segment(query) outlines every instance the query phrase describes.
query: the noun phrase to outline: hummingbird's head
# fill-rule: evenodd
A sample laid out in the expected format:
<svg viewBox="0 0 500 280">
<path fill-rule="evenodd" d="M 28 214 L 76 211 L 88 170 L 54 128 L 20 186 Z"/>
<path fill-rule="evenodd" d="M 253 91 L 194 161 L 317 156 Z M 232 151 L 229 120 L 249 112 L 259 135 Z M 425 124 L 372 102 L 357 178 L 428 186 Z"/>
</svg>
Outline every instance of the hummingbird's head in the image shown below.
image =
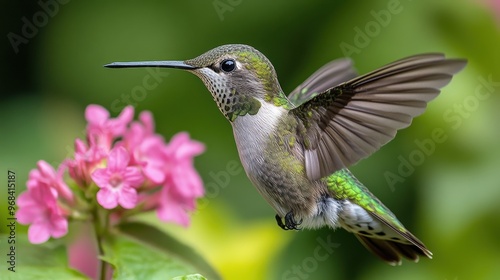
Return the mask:
<svg viewBox="0 0 500 280">
<path fill-rule="evenodd" d="M 254 114 L 259 110 L 261 103 L 273 96 L 281 91 L 273 65 L 270 62 L 262 53 L 252 47 L 245 45 L 233 44 L 231 45 L 224 45 L 213 49 L 193 59 L 187 60 L 184 62 L 196 69 L 190 70 L 202 80 L 212 95 L 222 113 L 231 120 L 238 115 L 243 115 L 247 113 Z"/>
<path fill-rule="evenodd" d="M 113 68 L 126 67 L 161 67 L 183 69 L 193 73 L 201 79 L 211 93 L 220 110 L 228 120 L 233 121 L 239 115 L 251 114 L 256 114 L 260 108 L 262 102 L 274 102 L 275 97 L 283 93 L 282 92 L 273 66 L 270 62 L 262 53 L 250 46 L 237 44 L 230 44 L 217 47 L 195 58 L 184 61 L 162 61 L 140 62 L 116 62 L 104 66 Z"/>
</svg>

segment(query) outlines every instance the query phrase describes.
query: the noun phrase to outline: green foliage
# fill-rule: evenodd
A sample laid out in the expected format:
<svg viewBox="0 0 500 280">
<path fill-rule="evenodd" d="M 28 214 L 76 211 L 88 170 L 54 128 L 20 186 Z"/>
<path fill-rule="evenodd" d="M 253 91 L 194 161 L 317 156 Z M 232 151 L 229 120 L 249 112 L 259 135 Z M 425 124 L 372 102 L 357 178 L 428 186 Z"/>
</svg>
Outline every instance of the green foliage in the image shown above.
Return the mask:
<svg viewBox="0 0 500 280">
<path fill-rule="evenodd" d="M 133 251 L 137 249 L 141 252 L 137 256 L 138 260 L 143 259 L 138 263 L 149 263 L 148 266 L 153 267 L 156 265 L 160 266 L 163 261 L 157 260 L 150 263 L 144 259 L 155 259 L 154 255 L 159 255 L 163 254 L 165 258 L 174 258 L 180 264 L 184 263 L 188 265 L 180 265 L 180 268 L 185 269 L 192 267 L 184 272 L 189 273 L 200 272 L 211 279 L 219 279 L 218 275 L 203 258 L 202 258 L 191 248 L 181 243 L 171 236 L 166 233 L 161 231 L 154 227 L 140 222 L 131 222 L 119 225 L 118 229 L 123 233 L 137 241 L 140 244 L 134 244 L 128 249 Z M 127 260 L 122 260 L 121 269 L 128 270 Z M 113 244 L 114 248 L 120 251 L 125 250 L 118 244 Z M 174 274 L 170 268 L 162 268 L 165 272 L 169 271 L 170 275 Z M 115 250 L 110 250 L 109 253 L 114 254 Z M 136 255 L 132 252 L 128 252 L 128 255 Z M 141 278 L 142 279 L 152 279 L 151 277 Z M 127 255 L 123 251 L 121 255 Z M 164 274 L 159 275 L 164 277 Z M 129 241 L 127 243 L 134 243 Z M 149 249 L 144 250 L 145 247 Z"/>
<path fill-rule="evenodd" d="M 176 277 L 171 280 L 204 280 L 208 279 L 204 277 L 199 274 L 190 274 L 192 275 L 188 275 Z"/>
<path fill-rule="evenodd" d="M 120 231 L 125 235 L 121 234 L 110 236 L 104 241 L 104 255 L 99 258 L 112 265 L 113 269 L 113 279 L 172 279 L 201 280 L 207 278 L 195 273 L 200 272 L 212 279 L 220 279 L 217 273 L 192 249 L 173 238 L 169 235 L 151 226 L 140 223 L 130 223 L 120 225 Z M 79 272 L 68 267 L 66 247 L 61 240 L 52 240 L 43 244 L 35 245 L 29 243 L 25 234 L 16 235 L 16 262 L 12 271 L 8 271 L 5 262 L 1 262 L 2 279 L 88 279 Z M 1 234 L 0 238 L 1 244 L 6 244 L 7 237 Z"/>
<path fill-rule="evenodd" d="M 113 265 L 114 271 L 113 278 L 122 280 L 125 279 L 168 279 L 182 275 L 190 274 L 194 272 L 194 268 L 176 259 L 169 255 L 158 252 L 152 248 L 123 238 L 117 238 L 110 247 L 105 247 L 105 254 L 103 259 Z"/>
<path fill-rule="evenodd" d="M 40 245 L 34 245 L 29 242 L 25 234 L 17 234 L 15 242 L 15 254 L 16 256 L 15 263 L 10 264 L 4 260 L 0 263 L 1 279 L 9 280 L 26 279 L 55 280 L 53 279 L 87 279 L 84 275 L 68 267 L 66 253 L 66 249 L 62 242 L 53 240 Z M 7 243 L 7 236 L 0 234 L 0 243 L 2 247 L 2 258 L 3 256 L 4 248 L 8 248 Z M 11 266 L 12 270 L 6 270 Z"/>
</svg>

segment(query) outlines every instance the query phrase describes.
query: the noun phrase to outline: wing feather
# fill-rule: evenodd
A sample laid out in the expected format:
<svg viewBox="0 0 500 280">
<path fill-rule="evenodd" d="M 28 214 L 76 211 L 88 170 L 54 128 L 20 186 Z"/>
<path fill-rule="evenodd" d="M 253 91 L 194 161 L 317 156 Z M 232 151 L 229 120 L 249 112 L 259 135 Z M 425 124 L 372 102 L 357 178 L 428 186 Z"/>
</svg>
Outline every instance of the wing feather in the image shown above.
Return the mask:
<svg viewBox="0 0 500 280">
<path fill-rule="evenodd" d="M 303 83 L 298 86 L 288 95 L 288 99 L 294 104 L 299 105 L 305 102 L 320 93 L 351 79 L 355 78 L 358 75 L 352 65 L 352 61 L 347 58 L 342 58 L 330 62 L 323 66 L 315 72 L 307 79 Z"/>
<path fill-rule="evenodd" d="M 407 127 L 411 122 L 413 118 L 423 113 L 428 103 L 440 93 L 439 89 L 449 83 L 454 74 L 462 69 L 467 61 L 460 59 L 445 59 L 443 54 L 423 54 L 396 61 L 381 68 L 333 87 L 315 96 L 309 96 L 306 102 L 290 111 L 301 123 L 297 132 L 301 137 L 305 148 L 304 157 L 307 174 L 310 179 L 318 179 L 356 163 L 361 159 L 371 154 L 395 137 L 397 130 Z M 300 85 L 298 90 L 293 92 L 295 96 L 300 90 Z M 318 80 L 325 78 L 318 74 Z M 327 83 L 322 81 L 323 86 Z"/>
</svg>

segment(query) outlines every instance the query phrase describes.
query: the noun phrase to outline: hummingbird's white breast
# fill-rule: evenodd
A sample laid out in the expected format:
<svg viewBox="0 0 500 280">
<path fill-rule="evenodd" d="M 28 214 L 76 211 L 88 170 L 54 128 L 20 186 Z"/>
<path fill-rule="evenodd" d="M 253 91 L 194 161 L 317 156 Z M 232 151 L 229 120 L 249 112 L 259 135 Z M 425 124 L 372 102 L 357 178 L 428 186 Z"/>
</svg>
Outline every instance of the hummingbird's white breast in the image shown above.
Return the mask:
<svg viewBox="0 0 500 280">
<path fill-rule="evenodd" d="M 286 211 L 273 201 L 266 192 L 265 188 L 258 178 L 265 168 L 265 150 L 274 133 L 276 132 L 279 121 L 288 111 L 281 107 L 276 106 L 260 99 L 256 99 L 262 104 L 257 114 L 251 115 L 238 116 L 232 123 L 235 140 L 238 150 L 241 162 L 249 178 L 261 194 L 277 211 L 286 213 Z"/>
<path fill-rule="evenodd" d="M 287 110 L 259 99 L 256 99 L 261 103 L 261 107 L 256 115 L 246 115 L 237 117 L 232 123 L 234 136 L 243 165 L 246 170 L 251 170 L 255 164 L 249 164 L 252 163 L 259 163 L 264 154 L 262 150 L 265 148 L 272 135 L 276 132 L 278 123 Z"/>
</svg>

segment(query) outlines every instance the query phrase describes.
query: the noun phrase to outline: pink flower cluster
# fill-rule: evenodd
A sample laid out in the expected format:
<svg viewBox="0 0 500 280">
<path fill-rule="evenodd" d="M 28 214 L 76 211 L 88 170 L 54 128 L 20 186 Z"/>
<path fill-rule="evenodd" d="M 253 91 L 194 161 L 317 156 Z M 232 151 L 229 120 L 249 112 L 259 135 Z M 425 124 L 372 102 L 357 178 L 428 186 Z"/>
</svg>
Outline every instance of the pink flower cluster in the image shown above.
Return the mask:
<svg viewBox="0 0 500 280">
<path fill-rule="evenodd" d="M 74 158 L 65 160 L 59 167 L 57 171 L 45 161 L 39 161 L 36 169 L 30 172 L 26 191 L 20 195 L 17 202 L 19 207 L 16 215 L 20 223 L 29 224 L 28 237 L 31 243 L 43 243 L 51 237 L 58 238 L 65 235 L 68 230 L 68 219 L 88 209 L 92 204 L 89 199 L 96 199 L 99 205 L 106 209 L 122 214 L 129 209 L 138 209 L 144 211 L 156 210 L 159 218 L 164 221 L 176 223 L 185 226 L 189 225 L 188 211 L 194 210 L 196 199 L 204 194 L 202 181 L 193 165 L 193 157 L 204 152 L 204 144 L 191 140 L 187 133 L 178 133 L 167 144 L 161 135 L 155 134 L 153 118 L 150 112 L 142 112 L 139 116 L 139 121 L 132 121 L 134 113 L 133 107 L 129 106 L 124 109 L 117 118 L 111 118 L 107 110 L 97 105 L 89 105 L 85 112 L 85 117 L 88 122 L 86 141 L 76 139 Z M 66 170 L 74 183 L 66 184 L 63 177 Z M 73 190 L 67 186 L 75 186 Z M 77 193 L 76 188 L 82 190 Z"/>
</svg>

